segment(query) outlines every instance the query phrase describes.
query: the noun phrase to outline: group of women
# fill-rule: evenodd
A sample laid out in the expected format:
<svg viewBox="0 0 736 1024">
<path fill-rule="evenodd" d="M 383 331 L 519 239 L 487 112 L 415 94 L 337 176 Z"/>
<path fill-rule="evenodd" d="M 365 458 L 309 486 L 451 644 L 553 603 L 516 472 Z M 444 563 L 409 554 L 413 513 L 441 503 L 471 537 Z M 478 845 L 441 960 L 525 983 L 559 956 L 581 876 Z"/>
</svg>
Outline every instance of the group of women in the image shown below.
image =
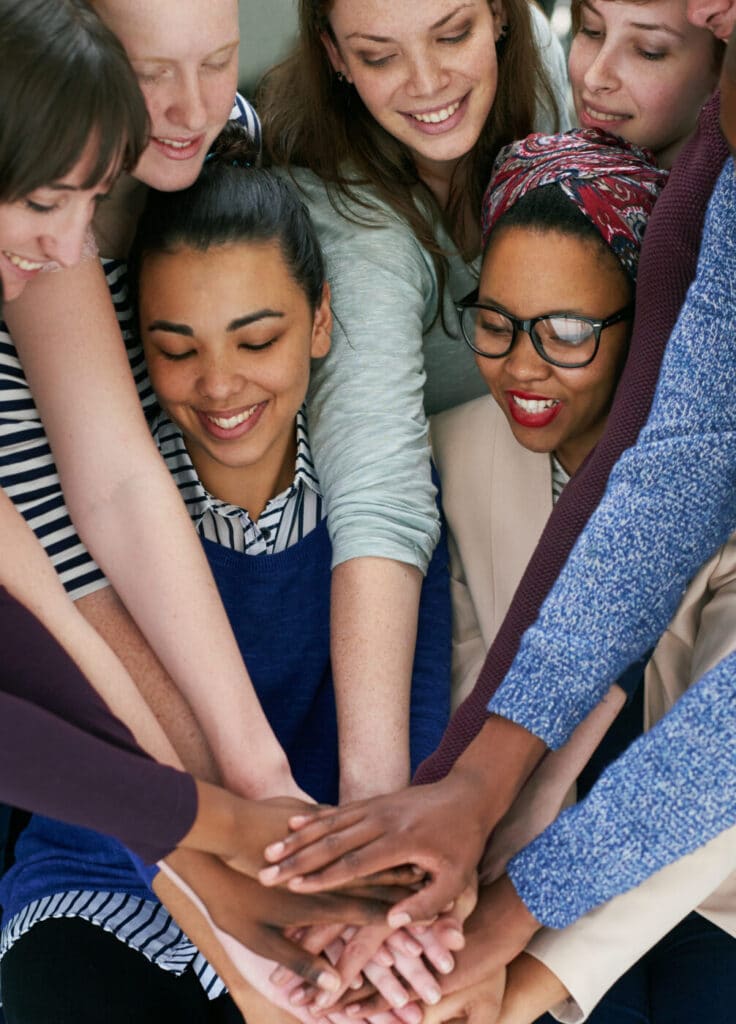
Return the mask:
<svg viewBox="0 0 736 1024">
<path fill-rule="evenodd" d="M 721 0 L 575 0 L 569 78 L 577 128 L 569 129 L 567 69 L 545 17 L 530 0 L 301 0 L 295 52 L 264 76 L 254 107 L 237 94 L 238 0 L 0 0 L 0 272 L 4 304 L 0 340 L 0 514 L 3 524 L 0 797 L 12 810 L 1 889 L 0 992 L 6 1022 L 153 1020 L 494 1021 L 529 1024 L 550 1008 L 560 1021 L 729 1021 L 735 1007 L 733 630 L 730 621 L 734 516 L 729 372 L 736 314 L 732 271 L 736 181 L 719 120 L 721 65 L 724 130 L 730 132 L 732 4 Z"/>
</svg>

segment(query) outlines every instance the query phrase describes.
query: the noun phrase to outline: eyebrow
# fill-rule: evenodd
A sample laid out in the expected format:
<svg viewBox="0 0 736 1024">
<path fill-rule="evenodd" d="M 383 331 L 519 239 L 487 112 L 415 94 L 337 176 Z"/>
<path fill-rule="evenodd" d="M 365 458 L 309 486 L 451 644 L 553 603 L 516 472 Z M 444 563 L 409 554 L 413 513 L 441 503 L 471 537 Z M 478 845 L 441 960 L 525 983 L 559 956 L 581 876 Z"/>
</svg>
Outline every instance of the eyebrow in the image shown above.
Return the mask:
<svg viewBox="0 0 736 1024">
<path fill-rule="evenodd" d="M 632 22 L 630 27 L 648 31 L 662 31 L 681 39 L 685 38 L 683 34 L 670 26 L 663 24 L 654 23 Z M 597 16 L 602 18 L 603 16 L 600 10 L 594 6 L 590 0 L 581 0 L 581 5 L 589 10 Z"/>
<path fill-rule="evenodd" d="M 269 318 L 283 318 L 285 313 L 267 308 L 232 320 L 225 329 L 229 332 L 234 331 L 258 321 Z"/>
<path fill-rule="evenodd" d="M 266 308 L 234 319 L 226 326 L 226 332 L 232 332 L 256 322 L 270 318 L 283 318 L 285 313 Z M 195 337 L 194 328 L 186 324 L 177 323 L 165 320 L 154 320 L 147 328 L 148 332 L 160 331 L 176 334 L 187 337 Z"/>
<path fill-rule="evenodd" d="M 144 56 L 128 58 L 133 63 L 151 63 L 168 64 L 177 63 L 176 58 L 150 55 L 152 56 Z M 222 53 L 227 50 L 239 46 L 240 42 L 239 38 L 236 39 L 223 45 L 201 58 L 206 61 Z"/>
<path fill-rule="evenodd" d="M 434 31 L 444 26 L 461 11 L 467 8 L 475 6 L 473 3 L 463 3 L 448 14 L 430 26 L 429 31 Z M 360 38 L 379 43 L 387 43 L 396 42 L 392 38 L 377 36 L 358 32 L 347 35 L 346 39 Z"/>
<path fill-rule="evenodd" d="M 194 333 L 193 328 L 185 324 L 180 324 L 164 320 L 156 320 L 149 324 L 147 328 L 149 332 L 160 331 L 177 334 L 188 337 L 194 337 Z"/>
</svg>

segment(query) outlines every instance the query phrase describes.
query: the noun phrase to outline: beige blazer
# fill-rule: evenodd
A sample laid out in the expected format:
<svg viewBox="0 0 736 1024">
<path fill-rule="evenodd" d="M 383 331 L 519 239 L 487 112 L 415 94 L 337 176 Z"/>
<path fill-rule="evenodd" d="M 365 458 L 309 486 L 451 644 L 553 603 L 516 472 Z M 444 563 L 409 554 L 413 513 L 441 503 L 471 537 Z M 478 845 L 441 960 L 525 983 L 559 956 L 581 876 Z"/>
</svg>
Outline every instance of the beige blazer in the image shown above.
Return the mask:
<svg viewBox="0 0 736 1024">
<path fill-rule="evenodd" d="M 433 451 L 442 482 L 444 509 L 448 524 L 453 605 L 453 706 L 470 692 L 552 508 L 550 457 L 529 452 L 517 444 L 501 410 L 489 395 L 435 417 L 430 421 Z M 736 827 L 623 896 L 618 897 L 561 932 L 542 931 L 528 948 L 564 981 L 574 998 L 558 1010 L 561 1021 L 583 1021 L 612 983 L 693 908 L 736 936 Z M 658 721 L 690 685 L 736 647 L 736 534 L 697 575 L 656 649 L 645 674 L 645 729 Z"/>
</svg>

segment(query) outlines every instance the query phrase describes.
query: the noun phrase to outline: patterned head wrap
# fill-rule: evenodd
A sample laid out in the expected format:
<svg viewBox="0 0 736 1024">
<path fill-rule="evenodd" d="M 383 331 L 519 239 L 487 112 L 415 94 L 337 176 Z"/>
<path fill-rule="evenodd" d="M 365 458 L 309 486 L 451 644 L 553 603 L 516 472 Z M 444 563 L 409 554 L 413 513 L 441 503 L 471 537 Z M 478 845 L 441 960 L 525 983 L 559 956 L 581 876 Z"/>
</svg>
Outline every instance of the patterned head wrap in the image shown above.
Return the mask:
<svg viewBox="0 0 736 1024">
<path fill-rule="evenodd" d="M 635 281 L 640 248 L 646 223 L 655 201 L 667 179 L 667 172 L 657 168 L 649 152 L 596 128 L 584 128 L 554 135 L 533 134 L 504 148 L 499 154 L 482 206 L 482 236 L 485 249 L 494 225 L 522 196 L 545 185 L 556 184 L 593 225 L 621 263 L 625 271 Z"/>
</svg>

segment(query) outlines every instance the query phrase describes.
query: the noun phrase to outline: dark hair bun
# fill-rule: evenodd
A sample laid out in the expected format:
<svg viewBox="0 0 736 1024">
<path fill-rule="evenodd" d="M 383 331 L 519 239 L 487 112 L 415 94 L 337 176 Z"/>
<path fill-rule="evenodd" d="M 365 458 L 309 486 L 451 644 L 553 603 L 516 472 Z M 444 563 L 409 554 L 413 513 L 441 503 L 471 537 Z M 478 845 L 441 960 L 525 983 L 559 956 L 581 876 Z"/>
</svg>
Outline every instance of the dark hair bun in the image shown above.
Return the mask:
<svg viewBox="0 0 736 1024">
<path fill-rule="evenodd" d="M 230 120 L 224 127 L 213 143 L 208 154 L 206 166 L 213 163 L 231 166 L 251 167 L 256 165 L 259 155 L 259 146 L 238 121 Z"/>
</svg>

